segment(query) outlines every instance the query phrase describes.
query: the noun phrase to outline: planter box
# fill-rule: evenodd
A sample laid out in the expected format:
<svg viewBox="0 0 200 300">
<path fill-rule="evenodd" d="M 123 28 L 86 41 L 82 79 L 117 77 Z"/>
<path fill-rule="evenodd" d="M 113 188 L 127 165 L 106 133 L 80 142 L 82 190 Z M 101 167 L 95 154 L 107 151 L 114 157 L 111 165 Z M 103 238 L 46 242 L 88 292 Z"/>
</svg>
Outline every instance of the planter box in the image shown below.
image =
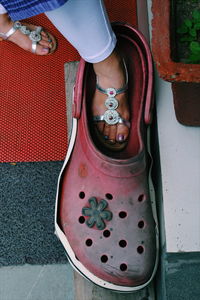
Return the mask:
<svg viewBox="0 0 200 300">
<path fill-rule="evenodd" d="M 176 1 L 170 0 L 152 0 L 152 11 L 153 15 L 152 26 L 152 48 L 155 64 L 160 76 L 165 80 L 173 82 L 200 82 L 200 64 L 188 64 L 180 62 L 176 62 L 174 58 L 175 56 L 176 36 L 175 38 L 176 29 L 174 25 L 173 18 L 174 15 L 172 10 L 174 5 L 176 5 Z"/>
<path fill-rule="evenodd" d="M 175 112 L 177 120 L 183 125 L 192 126 L 200 126 L 200 84 L 198 83 L 194 83 L 181 82 L 177 83 L 172 83 L 172 88 L 174 103 Z"/>
</svg>

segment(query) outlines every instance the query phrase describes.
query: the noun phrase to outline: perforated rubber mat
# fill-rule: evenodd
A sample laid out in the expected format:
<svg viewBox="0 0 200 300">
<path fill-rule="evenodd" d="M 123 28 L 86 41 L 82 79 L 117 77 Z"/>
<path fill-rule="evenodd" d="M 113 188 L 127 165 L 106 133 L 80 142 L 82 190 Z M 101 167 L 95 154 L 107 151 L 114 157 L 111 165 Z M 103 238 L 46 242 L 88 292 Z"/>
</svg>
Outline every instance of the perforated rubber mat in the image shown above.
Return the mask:
<svg viewBox="0 0 200 300">
<path fill-rule="evenodd" d="M 58 49 L 54 54 L 43 57 L 34 55 L 29 53 L 9 42 L 4 41 L 0 43 L 0 144 L 0 162 L 19 162 L 63 160 L 66 152 L 67 144 L 66 111 L 66 106 L 64 76 L 64 63 L 71 61 L 78 60 L 79 56 L 76 51 L 56 29 L 43 14 L 27 20 L 33 24 L 40 25 L 55 35 L 58 41 Z M 135 0 L 107 0 L 105 1 L 111 21 L 126 21 L 136 26 L 136 4 Z"/>
</svg>

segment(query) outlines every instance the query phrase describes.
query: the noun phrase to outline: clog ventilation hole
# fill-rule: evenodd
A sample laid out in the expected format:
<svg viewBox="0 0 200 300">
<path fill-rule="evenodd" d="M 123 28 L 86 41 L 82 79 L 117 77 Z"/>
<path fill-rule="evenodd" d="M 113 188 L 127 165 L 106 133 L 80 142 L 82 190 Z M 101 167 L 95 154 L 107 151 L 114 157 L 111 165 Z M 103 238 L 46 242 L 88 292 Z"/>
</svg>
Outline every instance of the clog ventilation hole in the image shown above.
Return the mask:
<svg viewBox="0 0 200 300">
<path fill-rule="evenodd" d="M 125 240 L 120 240 L 118 244 L 120 248 L 126 248 L 128 244 L 129 243 Z M 124 219 L 128 216 L 128 213 L 125 211 L 120 211 L 118 214 L 119 218 Z M 108 257 L 106 254 L 103 254 L 100 258 L 101 262 L 103 263 L 107 263 L 109 258 Z M 111 235 L 111 231 L 107 229 L 103 231 L 103 235 L 105 238 L 109 238 Z M 85 245 L 90 248 L 93 244 L 93 242 L 91 238 L 89 238 L 85 241 Z M 121 264 L 120 265 L 120 269 L 122 272 L 127 271 L 128 267 L 127 264 L 123 263 Z M 142 229 L 145 227 L 145 223 L 144 220 L 139 220 L 137 226 L 139 227 L 138 228 Z M 138 255 L 139 254 L 143 254 L 144 250 L 145 250 L 143 245 L 139 245 L 137 248 Z M 138 197 L 138 202 L 143 202 L 145 199 L 146 198 L 144 194 L 143 194 Z M 80 224 L 84 224 L 85 222 L 85 218 L 84 216 L 80 216 L 78 220 Z M 112 200 L 113 198 L 112 194 L 108 193 L 104 195 L 105 196 L 107 200 Z M 85 197 L 85 194 L 82 190 L 79 194 L 79 198 L 82 199 L 86 198 Z"/>
</svg>

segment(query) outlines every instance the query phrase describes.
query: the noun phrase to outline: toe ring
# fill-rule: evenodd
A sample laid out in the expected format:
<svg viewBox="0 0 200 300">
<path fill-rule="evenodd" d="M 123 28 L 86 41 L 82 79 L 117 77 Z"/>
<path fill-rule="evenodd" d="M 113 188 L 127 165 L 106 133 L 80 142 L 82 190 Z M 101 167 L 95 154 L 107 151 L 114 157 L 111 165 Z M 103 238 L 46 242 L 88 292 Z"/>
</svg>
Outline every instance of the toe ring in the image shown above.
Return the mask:
<svg viewBox="0 0 200 300">
<path fill-rule="evenodd" d="M 105 122 L 109 125 L 121 124 L 126 126 L 126 127 L 130 128 L 130 122 L 127 120 L 123 119 L 117 111 L 114 110 L 112 110 L 118 114 L 112 114 L 111 110 L 107 110 L 103 115 L 98 115 L 93 117 L 93 121 L 96 122 L 100 122 L 104 121 Z M 109 118 L 112 117 L 111 119 Z"/>
</svg>

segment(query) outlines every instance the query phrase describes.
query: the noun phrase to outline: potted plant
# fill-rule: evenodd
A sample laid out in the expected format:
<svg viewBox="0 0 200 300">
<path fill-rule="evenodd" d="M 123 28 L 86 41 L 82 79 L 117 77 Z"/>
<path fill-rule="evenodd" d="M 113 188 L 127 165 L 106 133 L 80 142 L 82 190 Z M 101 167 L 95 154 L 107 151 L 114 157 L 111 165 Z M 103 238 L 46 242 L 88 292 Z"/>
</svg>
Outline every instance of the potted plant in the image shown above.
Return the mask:
<svg viewBox="0 0 200 300">
<path fill-rule="evenodd" d="M 152 27 L 153 32 L 152 37 L 152 46 L 153 54 L 156 66 L 161 77 L 166 80 L 173 82 L 178 82 L 182 81 L 187 82 L 200 82 L 200 4 L 199 0 L 153 0 L 152 10 L 153 14 Z"/>
<path fill-rule="evenodd" d="M 181 124 L 193 126 L 200 126 L 200 43 L 200 4 L 199 0 L 152 0 L 152 11 L 153 15 L 152 24 L 152 48 L 155 65 L 161 78 L 168 81 L 172 82 L 172 88 L 174 99 L 175 112 L 177 119 Z"/>
</svg>

